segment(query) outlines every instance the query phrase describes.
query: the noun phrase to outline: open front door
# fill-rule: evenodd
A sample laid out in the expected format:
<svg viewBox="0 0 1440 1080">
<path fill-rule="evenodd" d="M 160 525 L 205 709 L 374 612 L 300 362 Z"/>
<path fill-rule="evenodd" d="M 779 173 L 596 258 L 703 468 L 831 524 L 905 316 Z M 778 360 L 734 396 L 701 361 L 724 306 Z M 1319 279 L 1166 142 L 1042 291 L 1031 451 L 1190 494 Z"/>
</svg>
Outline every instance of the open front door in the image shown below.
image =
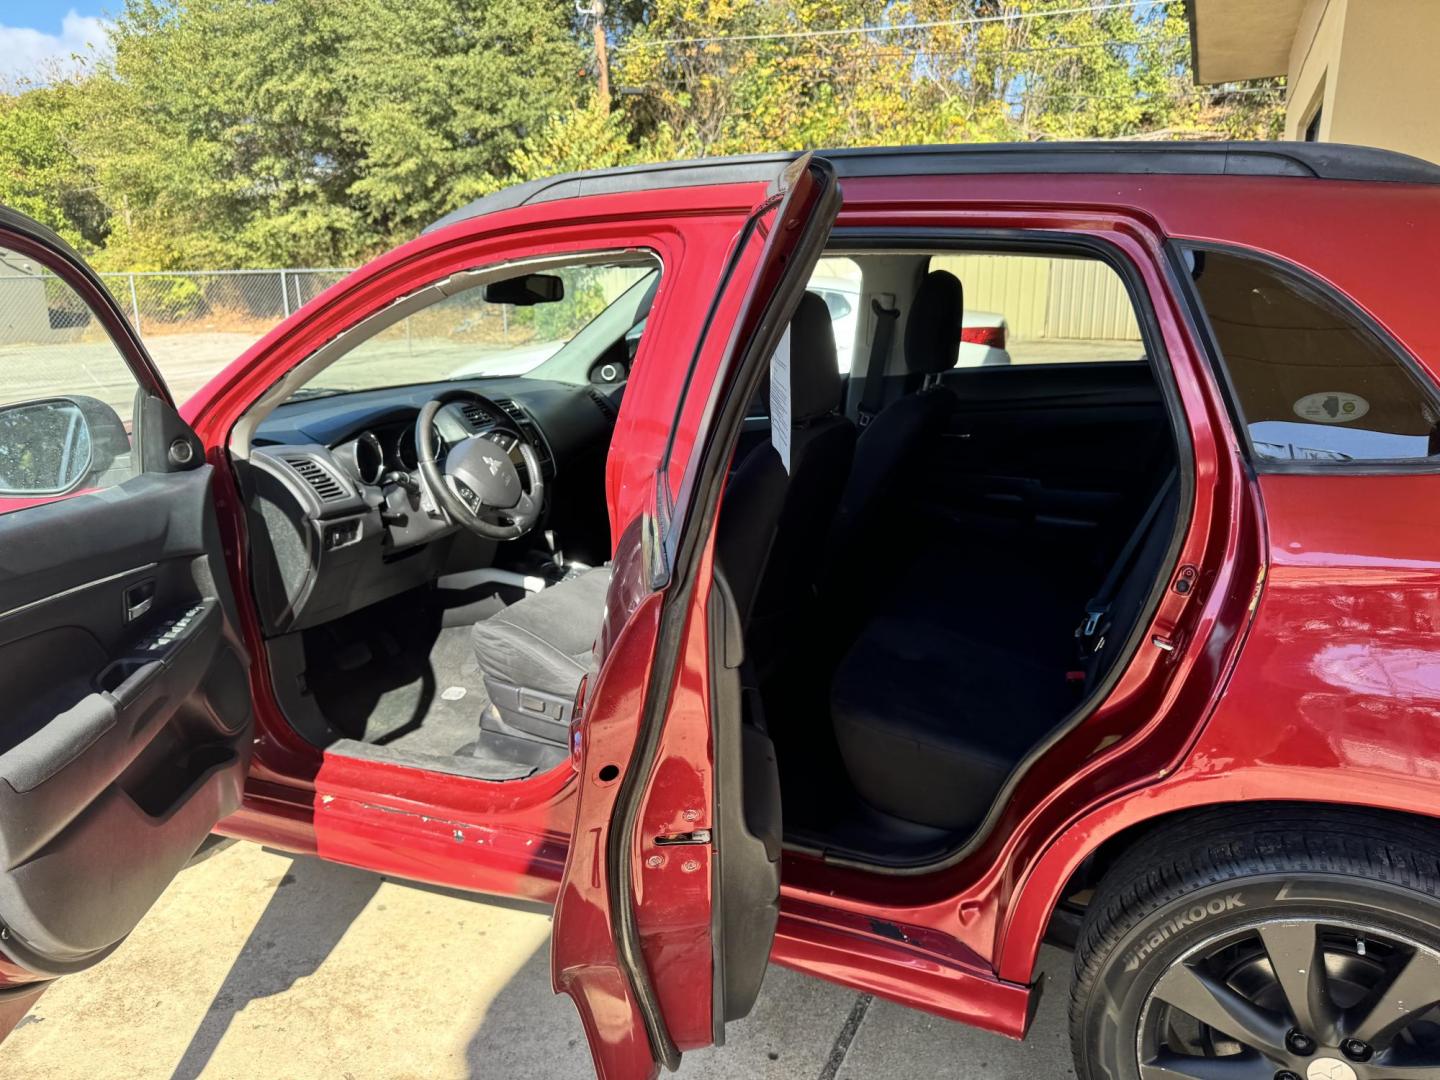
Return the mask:
<svg viewBox="0 0 1440 1080">
<path fill-rule="evenodd" d="M 234 605 L 211 498 L 211 468 L 194 433 L 181 421 L 143 348 L 100 282 L 59 238 L 19 215 L 0 209 L 0 679 L 0 1035 L 7 1034 L 51 979 L 98 963 L 127 936 L 221 817 L 238 807 L 252 739 L 246 656 L 234 627 Z"/>
<path fill-rule="evenodd" d="M 581 785 L 575 829 L 555 915 L 551 968 L 557 992 L 570 993 L 581 1013 L 600 1076 L 627 1080 L 677 1066 L 681 1051 L 723 1041 L 724 1024 L 747 1014 L 760 988 L 779 911 L 780 795 L 772 747 L 761 726 L 746 722 L 741 682 L 742 630 L 723 578 L 712 566 L 714 519 L 730 456 L 747 405 L 802 296 L 841 202 L 830 163 L 806 154 L 787 166 L 740 232 L 673 422 L 669 445 L 655 476 L 653 502 L 620 535 L 599 653 L 603 663 L 590 685 L 579 725 Z"/>
</svg>

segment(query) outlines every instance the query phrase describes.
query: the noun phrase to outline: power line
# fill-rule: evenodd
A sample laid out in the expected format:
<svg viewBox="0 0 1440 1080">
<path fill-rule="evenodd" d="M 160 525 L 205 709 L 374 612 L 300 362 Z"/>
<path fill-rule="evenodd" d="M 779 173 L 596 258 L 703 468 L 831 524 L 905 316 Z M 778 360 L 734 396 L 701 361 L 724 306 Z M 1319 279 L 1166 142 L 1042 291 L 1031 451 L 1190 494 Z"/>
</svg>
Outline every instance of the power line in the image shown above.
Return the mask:
<svg viewBox="0 0 1440 1080">
<path fill-rule="evenodd" d="M 1110 39 L 1094 42 L 1064 45 L 932 50 L 921 47 L 886 46 L 865 49 L 858 57 L 862 59 L 890 59 L 903 58 L 920 60 L 959 59 L 975 61 L 994 56 L 1074 52 L 1112 47 L 1136 47 L 1153 44 L 1178 46 L 1186 43 L 1186 38 L 1153 36 L 1134 40 Z M 1282 94 L 1286 92 L 1284 85 L 1227 89 L 1219 87 L 1196 91 L 1202 96 L 1216 97 L 1234 94 Z M 676 79 L 664 80 L 678 84 Z"/>
<path fill-rule="evenodd" d="M 1109 2 L 1069 8 L 911 23 L 885 26 L 871 26 L 761 33 L 662 38 L 649 41 L 631 42 L 613 51 L 621 52 L 675 45 L 744 42 L 901 33 L 925 30 L 999 23 L 1015 23 L 1035 19 L 1067 15 L 1095 13 L 1154 6 L 1156 0 L 1115 0 Z"/>
<path fill-rule="evenodd" d="M 1179 46 L 1188 42 L 1185 38 L 1156 36 L 1134 40 L 1112 39 L 1080 44 L 1044 46 L 1027 46 L 969 49 L 927 49 L 923 47 L 883 46 L 866 50 L 863 56 L 896 56 L 982 58 L 994 55 L 1025 54 L 1037 54 L 1081 51 L 1114 47 L 1138 47 L 1151 44 Z"/>
<path fill-rule="evenodd" d="M 1198 98 L 1210 100 L 1240 95 L 1285 95 L 1288 89 L 1282 86 L 1242 87 L 1234 88 L 1189 86 L 1174 95 L 1175 101 Z M 1082 94 L 1063 88 L 1056 89 L 1046 84 L 1032 84 L 1045 86 L 1045 95 L 1071 102 L 1087 102 L 1104 101 L 1152 103 L 1156 100 L 1155 96 L 1119 92 L 1111 94 Z M 672 78 L 653 80 L 636 89 L 685 89 L 684 80 Z M 1017 107 L 1023 104 L 1023 98 L 1016 98 L 1007 93 L 994 99 L 1008 107 Z"/>
<path fill-rule="evenodd" d="M 993 56 L 1019 54 L 1039 54 L 1084 51 L 1114 47 L 1133 48 L 1151 45 L 1180 47 L 1187 44 L 1187 38 L 1158 35 L 1133 39 L 1109 39 L 1093 42 L 1063 45 L 1000 47 L 965 49 L 927 49 L 921 46 L 910 47 L 891 45 L 867 48 L 860 54 L 862 58 L 880 57 L 955 58 L 978 60 Z"/>
<path fill-rule="evenodd" d="M 1156 97 L 1147 95 L 1107 94 L 1078 94 L 1067 90 L 1045 87 L 1045 95 L 1066 102 L 1095 102 L 1100 101 L 1133 102 L 1143 105 L 1156 103 Z M 1175 95 L 1177 103 L 1187 97 L 1214 99 L 1225 96 L 1245 94 L 1262 94 L 1285 93 L 1285 87 L 1261 87 L 1230 90 L 1219 88 L 1190 88 L 1188 92 Z M 1007 106 L 1017 107 L 1023 104 L 1023 98 L 1013 98 L 1008 95 L 998 99 Z"/>
</svg>

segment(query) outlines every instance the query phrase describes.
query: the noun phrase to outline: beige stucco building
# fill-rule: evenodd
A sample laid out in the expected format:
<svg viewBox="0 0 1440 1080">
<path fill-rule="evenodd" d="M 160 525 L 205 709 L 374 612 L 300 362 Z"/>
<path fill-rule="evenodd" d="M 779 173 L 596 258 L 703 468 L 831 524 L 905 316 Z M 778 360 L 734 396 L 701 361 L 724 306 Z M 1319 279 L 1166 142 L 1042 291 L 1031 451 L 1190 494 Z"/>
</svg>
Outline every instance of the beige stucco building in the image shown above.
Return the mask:
<svg viewBox="0 0 1440 1080">
<path fill-rule="evenodd" d="M 1440 0 L 1188 0 L 1195 81 L 1205 85 L 1283 75 L 1287 77 L 1286 139 L 1355 143 L 1392 149 L 1440 162 Z"/>
</svg>

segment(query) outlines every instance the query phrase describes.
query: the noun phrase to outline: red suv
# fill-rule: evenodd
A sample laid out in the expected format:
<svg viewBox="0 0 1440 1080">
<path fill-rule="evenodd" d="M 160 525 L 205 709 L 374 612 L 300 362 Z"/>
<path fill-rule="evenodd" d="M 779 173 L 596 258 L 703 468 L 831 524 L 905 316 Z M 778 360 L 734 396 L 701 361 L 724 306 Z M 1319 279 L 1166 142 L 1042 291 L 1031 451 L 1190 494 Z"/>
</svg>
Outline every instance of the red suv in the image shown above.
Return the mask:
<svg viewBox="0 0 1440 1080">
<path fill-rule="evenodd" d="M 1089 144 L 860 150 L 692 162 L 556 177 L 486 197 L 355 273 L 287 319 L 178 409 L 121 309 L 59 239 L 16 214 L 0 216 L 0 612 L 0 1017 L 12 1026 L 52 979 L 98 963 L 124 939 L 210 830 L 441 885 L 554 902 L 553 985 L 575 999 L 602 1076 L 650 1076 L 748 1012 L 770 961 L 1018 1038 L 1034 1013 L 1037 951 L 1046 936 L 1075 946 L 1072 1035 L 1082 1078 L 1440 1077 L 1440 317 L 1419 275 L 1440 246 L 1440 168 L 1391 153 L 1323 144 Z M 1001 316 L 990 350 L 960 351 L 966 308 Z M 806 291 L 812 274 L 829 282 L 842 303 Z"/>
</svg>

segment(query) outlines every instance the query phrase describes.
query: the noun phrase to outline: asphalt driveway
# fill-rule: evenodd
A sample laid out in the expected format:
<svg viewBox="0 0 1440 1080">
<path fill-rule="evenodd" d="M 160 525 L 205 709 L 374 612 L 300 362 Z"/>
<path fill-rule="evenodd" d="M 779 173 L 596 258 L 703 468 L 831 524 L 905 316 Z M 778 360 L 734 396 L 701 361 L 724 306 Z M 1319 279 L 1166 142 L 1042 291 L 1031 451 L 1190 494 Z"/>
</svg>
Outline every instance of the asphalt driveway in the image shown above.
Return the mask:
<svg viewBox="0 0 1440 1080">
<path fill-rule="evenodd" d="M 219 842 L 197 856 L 126 944 L 101 966 L 52 988 L 0 1049 L 0 1076 L 42 1080 L 190 1080 L 194 1078 L 335 1078 L 339 1080 L 582 1077 L 592 1075 L 580 1022 L 568 999 L 551 994 L 548 971 L 549 912 L 539 907 L 480 899 L 234 842 Z M 1021 1045 L 773 967 L 752 1017 L 730 1027 L 727 1047 L 685 1055 L 681 1077 L 848 1078 L 934 1077 L 961 1080 L 1041 1080 L 1072 1075 L 1064 1026 L 1064 991 L 1069 955 L 1048 949 L 1044 961 L 1050 983 L 1029 1041 Z"/>
</svg>

